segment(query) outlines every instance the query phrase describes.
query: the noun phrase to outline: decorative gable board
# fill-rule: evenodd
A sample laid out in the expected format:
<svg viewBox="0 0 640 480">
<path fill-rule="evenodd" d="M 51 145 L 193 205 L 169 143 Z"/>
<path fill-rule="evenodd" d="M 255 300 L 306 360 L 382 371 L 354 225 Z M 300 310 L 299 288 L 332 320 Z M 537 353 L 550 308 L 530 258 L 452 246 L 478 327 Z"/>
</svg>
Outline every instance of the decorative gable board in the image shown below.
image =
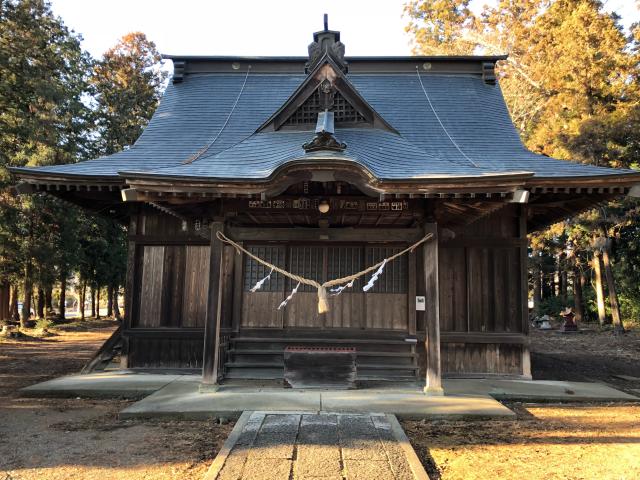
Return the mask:
<svg viewBox="0 0 640 480">
<path fill-rule="evenodd" d="M 333 111 L 336 124 L 345 126 L 372 127 L 397 133 L 364 99 L 344 75 L 342 71 L 329 56 L 325 56 L 323 60 L 280 109 L 259 128 L 256 132 L 278 130 L 282 128 L 302 128 L 309 129 L 315 126 L 318 113 L 325 110 Z"/>
</svg>

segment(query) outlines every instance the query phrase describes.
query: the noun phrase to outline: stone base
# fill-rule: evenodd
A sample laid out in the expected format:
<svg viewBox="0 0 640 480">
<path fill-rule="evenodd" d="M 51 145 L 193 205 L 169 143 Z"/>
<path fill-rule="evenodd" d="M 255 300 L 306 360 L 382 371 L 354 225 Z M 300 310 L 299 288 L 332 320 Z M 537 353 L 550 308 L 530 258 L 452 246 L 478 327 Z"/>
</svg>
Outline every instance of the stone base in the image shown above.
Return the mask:
<svg viewBox="0 0 640 480">
<path fill-rule="evenodd" d="M 220 387 L 220 385 L 216 383 L 217 384 L 212 384 L 201 382 L 199 385 L 199 393 L 214 393 L 219 391 Z"/>
<path fill-rule="evenodd" d="M 444 396 L 444 391 L 442 387 L 424 387 L 423 391 L 425 395 L 430 396 Z"/>
</svg>

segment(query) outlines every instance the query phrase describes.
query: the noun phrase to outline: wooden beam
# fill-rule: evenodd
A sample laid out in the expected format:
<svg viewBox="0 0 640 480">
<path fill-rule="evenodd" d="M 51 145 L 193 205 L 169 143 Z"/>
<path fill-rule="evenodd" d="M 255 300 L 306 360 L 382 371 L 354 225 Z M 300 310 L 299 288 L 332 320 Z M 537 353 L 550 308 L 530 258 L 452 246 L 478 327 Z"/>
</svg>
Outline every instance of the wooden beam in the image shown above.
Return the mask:
<svg viewBox="0 0 640 480">
<path fill-rule="evenodd" d="M 221 313 L 222 285 L 224 277 L 222 270 L 222 265 L 223 243 L 215 236 L 219 232 L 224 232 L 224 223 L 221 221 L 215 221 L 210 224 L 211 234 L 211 248 L 209 272 L 210 277 L 209 284 L 207 311 L 205 326 L 203 357 L 203 372 L 202 385 L 208 391 L 214 390 L 218 384 L 218 374 Z"/>
<path fill-rule="evenodd" d="M 519 333 L 487 332 L 483 333 L 475 332 L 462 332 L 446 331 L 440 333 L 441 344 L 446 343 L 484 344 L 508 344 L 527 345 L 529 342 L 528 337 L 524 334 Z"/>
<path fill-rule="evenodd" d="M 375 228 L 371 229 L 365 228 L 266 228 L 237 227 L 229 227 L 229 236 L 236 241 L 326 241 L 358 241 L 415 242 L 424 236 L 424 232 L 418 228 Z"/>
<path fill-rule="evenodd" d="M 435 238 L 425 243 L 423 249 L 424 269 L 426 293 L 425 329 L 426 337 L 425 341 L 426 381 L 424 393 L 428 395 L 444 395 L 441 382 L 440 335 L 439 308 L 438 250 L 437 229 L 437 223 L 425 223 L 424 228 L 424 234 L 431 233 Z"/>
</svg>

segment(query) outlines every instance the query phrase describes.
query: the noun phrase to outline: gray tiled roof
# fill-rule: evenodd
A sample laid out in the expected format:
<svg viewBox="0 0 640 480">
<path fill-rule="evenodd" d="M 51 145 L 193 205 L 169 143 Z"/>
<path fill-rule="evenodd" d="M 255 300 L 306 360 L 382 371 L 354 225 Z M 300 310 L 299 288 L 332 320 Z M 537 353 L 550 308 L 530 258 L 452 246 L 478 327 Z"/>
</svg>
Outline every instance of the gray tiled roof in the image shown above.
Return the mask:
<svg viewBox="0 0 640 480">
<path fill-rule="evenodd" d="M 313 132 L 287 131 L 255 133 L 256 129 L 280 107 L 307 77 L 301 74 L 250 74 L 243 92 L 227 124 L 225 122 L 241 89 L 246 74 L 209 73 L 186 75 L 183 82 L 169 85 L 159 107 L 147 128 L 131 149 L 111 156 L 69 165 L 39 167 L 36 172 L 67 175 L 117 176 L 119 172 L 142 172 L 146 175 L 200 177 L 223 179 L 260 179 L 268 177 L 280 166 L 299 159 L 321 158 L 339 158 L 360 163 L 381 179 L 408 179 L 438 175 L 469 176 L 528 171 L 539 177 L 594 176 L 637 172 L 596 167 L 552 159 L 529 152 L 523 146 L 509 116 L 499 87 L 485 84 L 480 76 L 425 74 L 421 77 L 433 105 L 447 131 L 465 155 L 459 151 L 440 125 L 429 105 L 416 74 L 352 74 L 347 77 L 362 96 L 400 135 L 377 129 L 338 129 L 335 136 L 348 145 L 343 153 L 306 155 L 301 146 L 313 137 Z M 183 163 L 217 137 L 216 141 L 193 163 Z"/>
</svg>

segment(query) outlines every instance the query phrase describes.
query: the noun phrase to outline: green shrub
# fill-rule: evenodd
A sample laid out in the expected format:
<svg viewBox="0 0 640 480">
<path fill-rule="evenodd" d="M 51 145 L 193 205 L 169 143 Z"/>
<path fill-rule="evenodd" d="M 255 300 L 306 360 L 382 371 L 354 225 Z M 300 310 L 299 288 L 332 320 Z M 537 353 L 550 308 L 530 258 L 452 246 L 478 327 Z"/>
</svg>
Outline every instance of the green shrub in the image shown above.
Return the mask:
<svg viewBox="0 0 640 480">
<path fill-rule="evenodd" d="M 38 318 L 40 319 L 37 319 L 35 327 L 42 330 L 46 330 L 53 327 L 55 323 L 48 319 L 42 318 Z"/>
<path fill-rule="evenodd" d="M 547 315 L 558 318 L 561 311 L 568 306 L 573 306 L 572 302 L 568 302 L 566 304 L 558 297 L 553 297 L 553 296 L 545 299 L 540 302 L 539 311 L 539 315 L 541 316 L 546 314 Z"/>
</svg>

